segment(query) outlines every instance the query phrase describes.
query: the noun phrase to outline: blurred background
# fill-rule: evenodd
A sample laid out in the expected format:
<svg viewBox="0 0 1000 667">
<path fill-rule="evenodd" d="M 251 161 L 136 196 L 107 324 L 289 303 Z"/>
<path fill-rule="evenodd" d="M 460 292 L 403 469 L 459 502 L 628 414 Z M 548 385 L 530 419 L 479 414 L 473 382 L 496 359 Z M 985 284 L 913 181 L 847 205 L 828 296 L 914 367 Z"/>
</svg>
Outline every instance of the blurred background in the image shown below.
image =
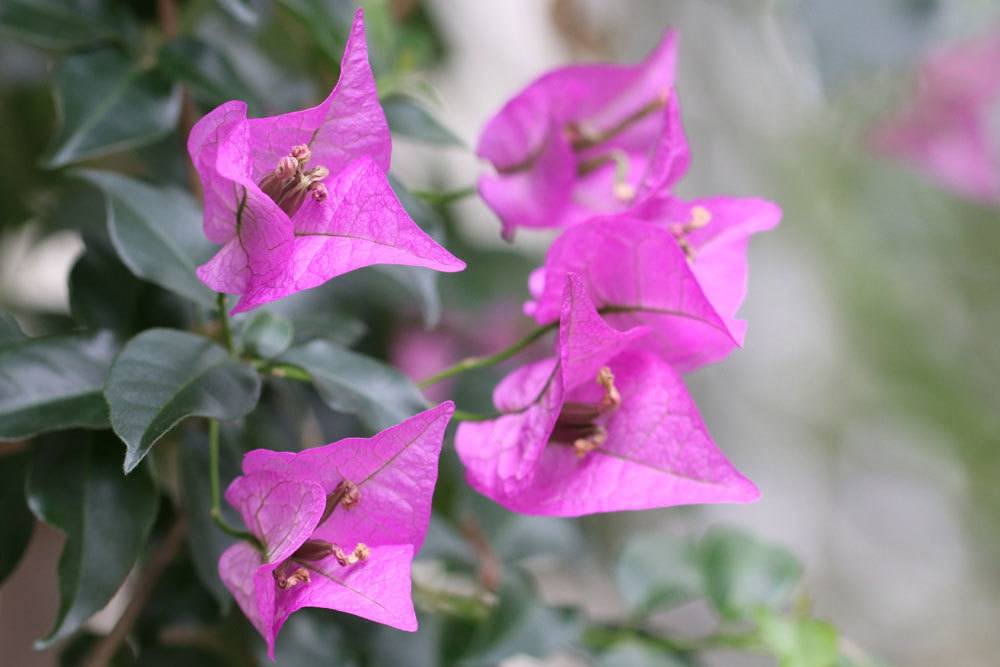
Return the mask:
<svg viewBox="0 0 1000 667">
<path fill-rule="evenodd" d="M 393 174 L 412 189 L 445 190 L 469 186 L 483 168 L 470 150 L 484 121 L 532 78 L 552 67 L 576 60 L 638 61 L 669 25 L 681 31 L 678 91 L 694 160 L 679 190 L 685 197 L 721 194 L 767 197 L 785 209 L 781 228 L 752 240 L 750 290 L 742 315 L 750 322 L 746 348 L 688 379 L 706 421 L 721 448 L 763 491 L 756 505 L 675 510 L 590 518 L 575 524 L 597 547 L 597 557 L 547 570 L 545 590 L 555 601 L 579 597 L 597 614 L 614 612 L 601 559 L 612 559 L 628 534 L 649 529 L 696 535 L 713 523 L 741 526 L 798 554 L 805 566 L 805 586 L 815 615 L 832 621 L 851 642 L 897 666 L 995 665 L 1000 648 L 1000 368 L 1000 210 L 953 197 L 907 167 L 873 154 L 866 139 L 873 125 L 899 107 L 914 85 L 915 67 L 930 50 L 1000 27 L 1000 6 L 991 0 L 545 0 L 401 0 L 391 3 L 397 16 L 411 16 L 413 75 L 379 77 L 380 88 L 420 95 L 439 122 L 465 144 L 446 148 L 397 137 Z M 101 198 L 35 166 L 53 134 L 54 113 L 49 90 L 51 56 L 2 35 L 0 60 L 0 307 L 15 312 L 27 331 L 51 331 L 69 310 L 68 273 L 83 249 L 80 235 Z M 522 232 L 512 247 L 500 241 L 498 220 L 473 197 L 449 207 L 446 225 L 452 250 L 470 262 L 470 273 L 440 277 L 443 333 L 428 335 L 405 298 L 387 305 L 391 325 L 373 326 L 363 345 L 392 357 L 417 377 L 481 346 L 484 302 L 496 303 L 488 313 L 494 350 L 531 327 L 517 306 L 527 296 L 526 273 L 538 263 L 551 236 Z M 266 2 L 251 3 L 257 19 L 241 22 L 234 2 L 197 2 L 195 33 L 227 53 L 258 114 L 296 109 L 325 95 L 280 11 Z M 50 654 L 33 654 L 25 638 L 43 635 L 57 603 L 52 573 L 61 538 L 51 529 L 40 529 L 20 568 L 0 592 L 0 663 L 14 667 L 57 664 Z M 142 160 L 159 151 L 179 153 L 175 137 L 150 146 L 128 167 L 150 179 L 184 181 L 183 163 L 144 174 Z M 473 410 L 486 404 L 494 376 L 486 373 L 453 388 Z M 311 298 L 350 300 L 351 282 L 289 305 L 304 309 Z M 405 349 L 423 343 L 426 368 L 407 367 Z M 663 620 L 680 628 L 700 622 L 691 610 Z M 372 51 L 378 55 L 379 25 L 368 25 Z M 282 55 L 261 59 L 257 47 Z M 722 656 L 718 665 L 744 664 Z"/>
</svg>

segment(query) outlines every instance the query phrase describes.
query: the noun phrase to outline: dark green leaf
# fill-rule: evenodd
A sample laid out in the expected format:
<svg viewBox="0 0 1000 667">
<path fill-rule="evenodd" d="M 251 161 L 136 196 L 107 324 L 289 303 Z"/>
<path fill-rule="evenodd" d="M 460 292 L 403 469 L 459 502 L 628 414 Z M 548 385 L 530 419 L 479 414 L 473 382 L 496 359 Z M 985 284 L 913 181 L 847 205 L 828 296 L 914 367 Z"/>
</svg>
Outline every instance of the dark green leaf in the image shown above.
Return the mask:
<svg viewBox="0 0 1000 667">
<path fill-rule="evenodd" d="M 783 618 L 768 610 L 760 610 L 756 615 L 758 626 L 758 635 L 761 642 L 778 660 L 779 667 L 836 667 L 839 659 L 837 633 L 834 627 L 826 622 L 811 618 Z"/>
<path fill-rule="evenodd" d="M 148 144 L 168 134 L 177 123 L 181 100 L 180 89 L 157 71 L 144 71 L 123 53 L 112 48 L 70 56 L 62 63 L 56 75 L 56 102 L 60 124 L 51 147 L 43 159 L 46 165 L 54 168 L 82 160 L 93 158 Z"/>
<path fill-rule="evenodd" d="M 633 612 L 643 614 L 661 606 L 672 606 L 686 601 L 703 593 L 702 575 L 699 567 L 697 548 L 690 541 L 667 534 L 640 534 L 627 542 L 615 567 L 615 574 L 618 587 L 626 603 Z"/>
<path fill-rule="evenodd" d="M 211 417 L 226 420 L 242 417 L 254 408 L 260 395 L 260 378 L 251 367 L 231 358 L 223 348 L 207 338 L 173 329 L 150 329 L 130 340 L 115 360 L 108 377 L 105 394 L 109 406 L 112 428 L 127 445 L 124 470 L 131 472 L 145 456 L 151 446 L 183 418 L 191 416 Z"/>
<path fill-rule="evenodd" d="M 270 359 L 286 351 L 293 341 L 294 329 L 290 321 L 269 311 L 257 311 L 244 326 L 241 332 L 241 343 L 246 351 L 260 358 Z"/>
<path fill-rule="evenodd" d="M 108 10 L 105 2 L 82 2 L 78 0 L 5 0 L 0 5 L 0 32 L 42 48 L 65 50 L 99 42 L 120 40 L 121 31 L 127 26 L 120 16 Z"/>
<path fill-rule="evenodd" d="M 367 332 L 367 326 L 363 321 L 347 314 L 335 312 L 325 312 L 305 317 L 303 316 L 293 318 L 295 336 L 294 341 L 298 344 L 318 338 L 325 338 L 346 346 L 351 346 L 363 337 Z"/>
<path fill-rule="evenodd" d="M 403 288 L 414 296 L 420 302 L 425 327 L 431 328 L 439 322 L 441 314 L 440 298 L 437 287 L 437 272 L 422 268 L 391 265 L 375 265 L 375 269 L 391 277 Z M 439 243 L 444 242 L 444 225 L 438 213 L 430 206 L 414 197 L 399 181 L 390 177 L 391 186 L 406 211 L 421 228 Z"/>
<path fill-rule="evenodd" d="M 801 575 L 801 566 L 794 556 L 782 547 L 762 542 L 744 532 L 728 529 L 713 529 L 699 543 L 699 554 L 708 598 L 719 612 L 726 618 L 742 618 L 760 606 L 779 607 L 789 600 Z"/>
<path fill-rule="evenodd" d="M 426 408 L 426 403 L 422 395 L 412 382 L 394 369 L 372 358 L 357 353 L 330 341 L 315 340 L 302 346 L 292 348 L 278 358 L 280 362 L 308 370 L 321 397 L 334 410 L 357 415 L 370 429 L 377 431 L 395 424 Z"/>
<path fill-rule="evenodd" d="M 254 94 L 242 79 L 225 54 L 206 42 L 193 37 L 183 37 L 170 42 L 161 49 L 158 58 L 158 64 L 163 71 L 176 80 L 185 83 L 199 102 L 210 108 L 227 101 L 236 99 L 248 102 L 251 115 L 259 114 L 260 106 Z"/>
<path fill-rule="evenodd" d="M 339 64 L 346 42 L 347 35 L 350 28 L 353 9 L 353 3 L 345 2 L 328 2 L 324 0 L 279 0 L 279 4 L 284 7 L 296 17 L 311 34 L 315 43 L 332 64 Z"/>
<path fill-rule="evenodd" d="M 0 527 L 0 585 L 14 569 L 27 547 L 33 531 L 34 520 L 27 506 L 24 493 L 27 456 L 24 452 L 0 456 Z"/>
<path fill-rule="evenodd" d="M 488 620 L 480 625 L 476 635 L 469 641 L 469 650 L 458 663 L 462 667 L 492 667 L 505 659 L 518 654 L 544 657 L 569 645 L 580 637 L 583 628 L 580 618 L 575 614 L 562 610 L 548 608 L 540 604 L 527 583 L 517 576 L 507 576 L 499 593 L 499 603 Z"/>
<path fill-rule="evenodd" d="M 293 615 L 282 629 L 277 641 L 274 662 L 279 667 L 310 667 L 322 665 L 335 665 L 339 667 L 356 667 L 358 663 L 351 654 L 350 647 L 358 642 L 356 637 L 348 638 L 338 623 L 337 615 L 332 614 L 325 610 L 305 609 Z M 257 642 L 259 664 L 270 664 L 266 656 L 266 650 L 263 642 Z"/>
<path fill-rule="evenodd" d="M 140 306 L 139 300 L 144 286 L 119 260 L 112 251 L 102 243 L 87 243 L 86 251 L 77 261 L 70 274 L 69 285 L 69 300 L 74 319 L 89 330 L 110 329 L 123 338 L 132 332 Z"/>
<path fill-rule="evenodd" d="M 95 170 L 84 170 L 76 173 L 104 192 L 107 202 L 108 231 L 115 249 L 124 263 L 136 275 L 207 306 L 214 305 L 214 295 L 195 275 L 196 266 L 211 255 L 211 246 L 201 235 L 201 213 L 197 204 L 187 193 L 167 188 L 157 188 L 115 173 Z"/>
<path fill-rule="evenodd" d="M 21 330 L 17 320 L 9 313 L 0 310 L 0 346 L 22 340 L 26 337 Z"/>
<path fill-rule="evenodd" d="M 102 428 L 107 426 L 107 413 L 101 391 L 117 347 L 113 337 L 108 331 L 93 335 L 66 335 L 24 340 L 0 345 L 0 440 L 20 439 L 41 433 L 75 427 Z"/>
<path fill-rule="evenodd" d="M 464 146 L 463 142 L 449 130 L 442 125 L 425 109 L 415 100 L 407 96 L 395 94 L 382 99 L 382 105 L 390 128 L 393 134 L 433 144 L 449 146 Z"/>
<path fill-rule="evenodd" d="M 68 538 L 59 562 L 60 608 L 51 632 L 36 644 L 44 648 L 74 632 L 92 615 L 104 607 L 118 589 L 141 553 L 156 514 L 158 497 L 153 481 L 145 470 L 125 478 L 120 470 L 118 449 L 108 431 L 55 440 L 43 440 L 36 443 L 27 485 L 29 505 L 39 519 L 60 529 Z"/>
<path fill-rule="evenodd" d="M 231 607 L 232 597 L 218 576 L 218 561 L 223 551 L 235 541 L 217 527 L 210 514 L 211 500 L 208 447 L 207 437 L 202 433 L 185 433 L 181 449 L 181 477 L 182 499 L 189 524 L 189 549 L 198 577 L 215 598 L 223 612 Z M 222 447 L 220 454 L 220 478 L 224 489 L 239 472 L 239 460 L 230 454 L 230 448 Z M 235 526 L 239 521 L 231 520 Z"/>
</svg>

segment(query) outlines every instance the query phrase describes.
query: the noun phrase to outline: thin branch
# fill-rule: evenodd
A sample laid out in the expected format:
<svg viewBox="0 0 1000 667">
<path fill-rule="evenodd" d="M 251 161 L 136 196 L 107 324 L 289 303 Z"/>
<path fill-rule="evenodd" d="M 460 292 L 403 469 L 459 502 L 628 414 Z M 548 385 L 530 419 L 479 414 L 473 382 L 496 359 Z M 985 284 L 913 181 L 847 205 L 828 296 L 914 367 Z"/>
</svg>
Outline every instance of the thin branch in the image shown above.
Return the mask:
<svg viewBox="0 0 1000 667">
<path fill-rule="evenodd" d="M 151 598 L 161 577 L 182 548 L 187 535 L 187 527 L 185 518 L 181 516 L 176 519 L 163 539 L 155 548 L 152 556 L 141 574 L 133 595 L 128 605 L 110 633 L 103 638 L 96 646 L 83 667 L 106 667 L 112 660 L 122 644 L 126 639 Z"/>
</svg>

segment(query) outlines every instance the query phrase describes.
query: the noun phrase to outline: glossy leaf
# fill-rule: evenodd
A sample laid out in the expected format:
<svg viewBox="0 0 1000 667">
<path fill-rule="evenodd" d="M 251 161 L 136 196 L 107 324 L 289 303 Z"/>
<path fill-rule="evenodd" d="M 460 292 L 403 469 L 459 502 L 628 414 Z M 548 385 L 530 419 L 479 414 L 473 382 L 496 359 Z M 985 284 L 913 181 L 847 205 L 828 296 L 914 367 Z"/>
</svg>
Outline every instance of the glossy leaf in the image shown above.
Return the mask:
<svg viewBox="0 0 1000 667">
<path fill-rule="evenodd" d="M 20 439 L 41 433 L 74 427 L 102 428 L 107 426 L 107 413 L 101 391 L 117 347 L 113 337 L 108 331 L 93 335 L 74 334 L 22 340 L 17 342 L 0 344 L 0 440 Z"/>
<path fill-rule="evenodd" d="M 82 2 L 78 0 L 5 0 L 0 5 L 0 32 L 38 47 L 50 49 L 65 50 L 99 42 L 118 41 L 125 25 L 120 16 L 108 10 L 104 2 Z"/>
<path fill-rule="evenodd" d="M 69 56 L 63 61 L 56 75 L 56 102 L 59 126 L 52 144 L 43 159 L 46 166 L 53 168 L 149 144 L 169 133 L 177 123 L 181 101 L 180 89 L 155 70 L 144 70 L 124 54 L 113 48 Z"/>
<path fill-rule="evenodd" d="M 543 657 L 569 645 L 578 639 L 582 631 L 582 623 L 576 614 L 543 606 L 537 599 L 526 582 L 515 576 L 507 576 L 499 593 L 499 602 L 490 618 L 480 625 L 475 635 L 469 642 L 469 652 L 457 663 L 462 667 L 491 667 L 505 659 L 519 654 Z"/>
<path fill-rule="evenodd" d="M 44 648 L 73 633 L 91 616 L 105 606 L 122 583 L 142 551 L 156 514 L 158 497 L 154 482 L 145 470 L 125 478 L 121 473 L 117 449 L 108 432 L 79 434 L 71 438 L 45 439 L 36 443 L 27 485 L 29 506 L 39 519 L 61 530 L 67 537 L 58 568 L 60 608 L 50 633 L 36 644 L 40 648 Z"/>
<path fill-rule="evenodd" d="M 404 95 L 389 95 L 381 101 L 390 129 L 394 135 L 405 137 L 432 144 L 448 146 L 464 146 L 463 142 L 454 134 L 442 125 L 424 108 L 416 100 Z"/>
<path fill-rule="evenodd" d="M 309 372 L 322 399 L 334 410 L 357 415 L 366 426 L 376 431 L 398 423 L 424 409 L 426 405 L 423 396 L 410 380 L 394 369 L 370 357 L 365 356 L 327 340 L 315 340 L 304 345 L 292 348 L 279 357 L 278 361 L 304 369 Z"/>
<path fill-rule="evenodd" d="M 260 378 L 251 367 L 231 358 L 223 348 L 207 338 L 173 329 L 150 329 L 130 340 L 116 359 L 110 371 L 105 389 L 112 427 L 127 446 L 124 468 L 126 472 L 131 472 L 145 456 L 151 446 L 186 416 L 199 416 L 227 420 L 242 417 L 255 407 L 260 394 Z"/>
<path fill-rule="evenodd" d="M 201 212 L 196 202 L 186 193 L 172 189 L 155 187 L 115 173 L 93 170 L 82 170 L 77 174 L 103 191 L 106 197 L 108 231 L 115 249 L 126 266 L 136 275 L 209 307 L 214 304 L 214 295 L 195 275 L 196 266 L 211 255 L 212 249 L 201 233 Z"/>
<path fill-rule="evenodd" d="M 123 338 L 131 333 L 136 325 L 137 314 L 141 305 L 139 301 L 143 290 L 143 285 L 105 244 L 95 242 L 87 244 L 87 248 L 74 265 L 69 277 L 69 295 L 71 312 L 75 320 L 88 330 L 110 329 Z"/>
<path fill-rule="evenodd" d="M 24 489 L 27 466 L 27 456 L 24 452 L 0 456 L 0 515 L 3 519 L 0 523 L 0 585 L 16 567 L 28 545 L 33 531 L 34 520 L 26 504 Z"/>
<path fill-rule="evenodd" d="M 196 99 L 208 108 L 214 107 L 224 102 L 234 99 L 240 99 L 248 102 L 251 115 L 259 113 L 260 105 L 254 95 L 230 61 L 227 55 L 209 43 L 193 37 L 182 37 L 168 43 L 159 51 L 158 62 L 160 68 L 172 78 L 187 85 Z"/>
<path fill-rule="evenodd" d="M 294 327 L 290 321 L 269 311 L 257 311 L 245 325 L 241 333 L 241 344 L 247 352 L 264 359 L 272 358 L 286 351 L 292 343 L 294 335 Z"/>
<path fill-rule="evenodd" d="M 646 613 L 658 607 L 677 605 L 702 594 L 703 586 L 697 550 L 690 541 L 664 533 L 656 534 L 639 534 L 627 542 L 615 566 L 615 576 L 618 587 L 626 603 L 633 612 Z"/>
<path fill-rule="evenodd" d="M 374 269 L 392 278 L 420 303 L 424 324 L 428 328 L 435 326 L 441 320 L 441 305 L 437 284 L 438 272 L 416 267 L 389 265 L 376 265 Z M 415 222 L 436 241 L 443 244 L 444 238 L 444 225 L 438 213 L 430 206 L 414 197 L 400 182 L 390 176 L 390 183 L 396 195 L 406 211 Z"/>
<path fill-rule="evenodd" d="M 759 541 L 746 533 L 729 529 L 716 529 L 709 532 L 699 544 L 699 556 L 702 566 L 707 596 L 717 610 L 726 618 L 740 618 L 763 606 L 776 608 L 785 604 L 790 598 L 801 576 L 801 566 L 794 556 L 782 547 Z"/>
</svg>

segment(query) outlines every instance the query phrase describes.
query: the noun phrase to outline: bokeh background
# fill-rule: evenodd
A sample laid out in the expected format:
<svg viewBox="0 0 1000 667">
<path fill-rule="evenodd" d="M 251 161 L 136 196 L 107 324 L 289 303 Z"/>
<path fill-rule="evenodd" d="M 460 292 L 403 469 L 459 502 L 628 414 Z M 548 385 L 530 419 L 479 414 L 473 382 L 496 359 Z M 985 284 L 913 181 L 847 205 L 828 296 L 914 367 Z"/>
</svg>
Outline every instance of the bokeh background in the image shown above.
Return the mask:
<svg viewBox="0 0 1000 667">
<path fill-rule="evenodd" d="M 873 123 L 896 108 L 913 85 L 914 67 L 929 50 L 1000 26 L 1000 6 L 989 0 L 538 0 L 398 0 L 398 12 L 420 11 L 426 25 L 419 88 L 432 93 L 434 115 L 470 147 L 483 123 L 511 95 L 544 70 L 574 60 L 638 60 L 670 25 L 681 33 L 678 89 L 694 162 L 679 191 L 686 196 L 721 194 L 764 196 L 784 207 L 782 227 L 752 241 L 750 291 L 742 314 L 750 321 L 746 348 L 689 380 L 715 440 L 764 493 L 756 505 L 675 510 L 592 518 L 578 524 L 610 560 L 627 534 L 653 528 L 695 534 L 714 522 L 740 526 L 792 549 L 803 561 L 812 609 L 867 651 L 899 666 L 995 666 L 1000 642 L 1000 342 L 1000 212 L 957 199 L 899 164 L 872 154 L 865 139 Z M 0 35 L 0 308 L 14 311 L 27 329 L 44 332 L 68 310 L 67 274 L 82 250 L 79 225 L 99 199 L 82 192 L 68 204 L 38 196 L 50 175 L 34 166 L 53 132 L 53 109 L 47 86 L 51 62 L 46 54 Z M 531 325 L 518 313 L 527 271 L 538 262 L 550 236 L 522 232 L 513 247 L 500 242 L 498 222 L 481 202 L 469 198 L 451 207 L 448 227 L 453 250 L 481 268 L 440 279 L 445 330 L 451 345 L 438 350 L 405 299 L 392 303 L 392 326 L 364 344 L 391 354 L 405 335 L 441 357 L 431 368 L 483 342 L 482 323 L 513 338 Z M 60 537 L 41 528 L 17 573 L 0 591 L 0 665 L 55 665 L 53 656 L 30 652 L 30 639 L 43 634 L 57 604 L 54 570 Z M 240 74 L 267 112 L 286 111 L 321 96 L 293 55 L 275 64 L 258 60 L 245 44 L 266 28 L 248 27 L 207 3 L 195 30 L 232 54 Z M 469 149 L 430 147 L 403 139 L 394 146 L 394 175 L 412 188 L 447 189 L 468 186 L 483 168 Z M 616 605 L 599 558 L 543 571 L 547 592 L 555 601 L 581 597 L 596 614 L 611 613 Z M 494 377 L 486 373 L 457 387 L 472 408 L 483 405 Z M 698 611 L 686 610 L 665 621 L 682 628 L 699 624 Z M 350 281 L 323 296 L 349 301 Z M 256 2 L 264 25 L 274 8 Z M 482 304 L 497 302 L 484 321 Z"/>
</svg>

